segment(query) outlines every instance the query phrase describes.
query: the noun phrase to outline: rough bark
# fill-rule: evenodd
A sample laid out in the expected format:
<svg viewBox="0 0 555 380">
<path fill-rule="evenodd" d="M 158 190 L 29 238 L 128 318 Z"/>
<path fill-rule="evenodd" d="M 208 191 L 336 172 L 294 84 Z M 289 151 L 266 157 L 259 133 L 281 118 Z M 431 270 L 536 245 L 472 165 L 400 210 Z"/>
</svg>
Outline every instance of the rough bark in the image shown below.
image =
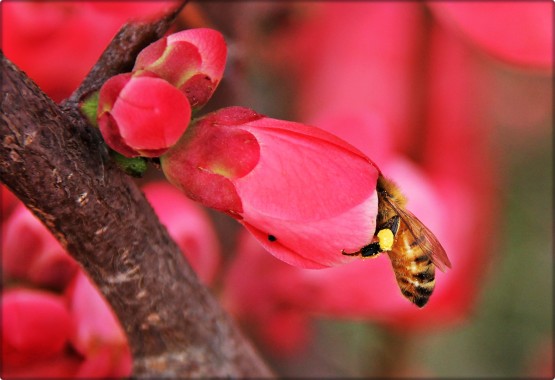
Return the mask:
<svg viewBox="0 0 555 380">
<path fill-rule="evenodd" d="M 138 29 L 131 34 L 138 38 L 129 39 L 124 32 L 119 35 L 84 83 L 61 109 L 1 53 L 2 95 L 0 133 L 0 180 L 34 212 L 83 267 L 113 308 L 126 332 L 134 359 L 133 377 L 268 377 L 271 373 L 207 289 L 200 282 L 134 182 L 114 165 L 97 130 L 89 126 L 75 106 L 82 96 L 95 90 L 111 75 L 122 70 L 137 51 L 137 46 L 148 44 L 163 32 L 165 26 L 158 25 L 153 33 Z M 125 57 L 118 55 L 118 49 L 134 51 Z"/>
</svg>

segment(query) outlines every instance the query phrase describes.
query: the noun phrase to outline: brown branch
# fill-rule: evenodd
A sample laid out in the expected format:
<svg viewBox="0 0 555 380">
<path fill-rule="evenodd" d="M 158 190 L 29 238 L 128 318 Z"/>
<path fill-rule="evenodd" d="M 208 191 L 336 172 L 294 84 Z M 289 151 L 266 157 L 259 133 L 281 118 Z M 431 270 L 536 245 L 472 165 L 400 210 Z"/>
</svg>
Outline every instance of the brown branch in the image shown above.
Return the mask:
<svg viewBox="0 0 555 380">
<path fill-rule="evenodd" d="M 270 372 L 206 288 L 202 286 L 135 183 L 120 172 L 110 160 L 107 150 L 97 130 L 90 128 L 73 104 L 85 92 L 76 92 L 63 111 L 1 53 L 2 95 L 0 133 L 0 180 L 33 211 L 84 268 L 111 305 L 127 334 L 134 359 L 133 375 L 137 377 L 213 377 L 271 377 Z M 99 85 L 102 75 L 95 75 L 80 88 L 88 91 Z"/>
</svg>

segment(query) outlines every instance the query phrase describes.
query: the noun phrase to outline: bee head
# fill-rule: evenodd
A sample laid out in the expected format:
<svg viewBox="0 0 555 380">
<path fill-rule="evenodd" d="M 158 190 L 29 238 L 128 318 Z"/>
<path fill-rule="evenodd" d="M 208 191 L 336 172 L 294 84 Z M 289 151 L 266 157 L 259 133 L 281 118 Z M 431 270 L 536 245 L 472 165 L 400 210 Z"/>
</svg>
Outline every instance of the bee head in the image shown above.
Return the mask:
<svg viewBox="0 0 555 380">
<path fill-rule="evenodd" d="M 406 203 L 407 203 L 407 199 L 401 191 L 395 182 L 381 175 L 378 178 L 377 189 L 378 193 L 384 198 L 388 198 L 394 202 L 401 207 L 405 207 Z"/>
</svg>

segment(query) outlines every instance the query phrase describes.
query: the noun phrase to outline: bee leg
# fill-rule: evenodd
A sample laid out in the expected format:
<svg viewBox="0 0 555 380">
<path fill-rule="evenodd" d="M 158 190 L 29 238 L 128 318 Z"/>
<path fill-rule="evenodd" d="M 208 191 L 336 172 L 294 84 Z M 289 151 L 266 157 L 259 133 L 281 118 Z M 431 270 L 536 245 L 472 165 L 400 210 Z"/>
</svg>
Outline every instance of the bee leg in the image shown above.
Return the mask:
<svg viewBox="0 0 555 380">
<path fill-rule="evenodd" d="M 392 250 L 395 241 L 395 237 L 399 228 L 400 222 L 400 218 L 397 214 L 391 218 L 377 227 L 376 232 L 375 238 L 379 246 L 378 250 L 381 252 L 388 252 Z"/>
<path fill-rule="evenodd" d="M 361 248 L 360 253 L 362 257 L 370 257 L 375 256 L 381 252 L 380 246 L 379 242 L 373 242 Z"/>
<path fill-rule="evenodd" d="M 346 252 L 342 249 L 342 254 L 348 256 L 353 256 L 372 257 L 377 255 L 383 251 L 380 246 L 380 242 L 378 238 L 378 241 L 374 241 L 361 248 L 360 250 L 353 252 Z M 377 228 L 377 231 L 388 229 L 392 231 L 393 235 L 396 235 L 399 227 L 400 221 L 400 217 L 397 215 L 395 215 Z M 377 239 L 375 235 L 374 240 Z"/>
<path fill-rule="evenodd" d="M 380 249 L 379 242 L 373 242 L 363 247 L 358 251 L 350 253 L 346 252 L 342 249 L 342 253 L 343 255 L 352 256 L 357 256 L 359 255 L 363 257 L 371 257 L 381 253 Z"/>
<path fill-rule="evenodd" d="M 342 255 L 349 256 L 357 256 L 361 254 L 361 253 L 362 248 L 361 250 L 360 250 L 353 252 L 347 252 L 344 250 L 341 251 Z"/>
<path fill-rule="evenodd" d="M 399 215 L 396 215 L 391 218 L 381 225 L 379 226 L 378 230 L 389 229 L 392 231 L 393 235 L 396 235 L 397 232 L 400 224 L 400 219 Z"/>
</svg>

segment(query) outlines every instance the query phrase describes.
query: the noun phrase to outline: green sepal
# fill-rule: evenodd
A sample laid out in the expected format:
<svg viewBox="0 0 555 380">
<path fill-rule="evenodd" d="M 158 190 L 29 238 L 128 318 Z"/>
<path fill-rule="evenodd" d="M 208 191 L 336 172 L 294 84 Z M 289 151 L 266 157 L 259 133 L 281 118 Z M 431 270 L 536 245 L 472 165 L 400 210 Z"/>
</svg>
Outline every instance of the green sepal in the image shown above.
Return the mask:
<svg viewBox="0 0 555 380">
<path fill-rule="evenodd" d="M 94 127 L 98 127 L 97 120 L 97 113 L 99 97 L 99 90 L 93 93 L 80 103 L 79 107 L 82 114 L 86 117 L 90 124 L 94 126 Z"/>
<path fill-rule="evenodd" d="M 111 155 L 115 162 L 122 171 L 131 176 L 138 178 L 142 177 L 148 168 L 146 159 L 142 157 L 138 157 L 130 158 L 124 156 L 114 151 L 111 151 Z"/>
</svg>

